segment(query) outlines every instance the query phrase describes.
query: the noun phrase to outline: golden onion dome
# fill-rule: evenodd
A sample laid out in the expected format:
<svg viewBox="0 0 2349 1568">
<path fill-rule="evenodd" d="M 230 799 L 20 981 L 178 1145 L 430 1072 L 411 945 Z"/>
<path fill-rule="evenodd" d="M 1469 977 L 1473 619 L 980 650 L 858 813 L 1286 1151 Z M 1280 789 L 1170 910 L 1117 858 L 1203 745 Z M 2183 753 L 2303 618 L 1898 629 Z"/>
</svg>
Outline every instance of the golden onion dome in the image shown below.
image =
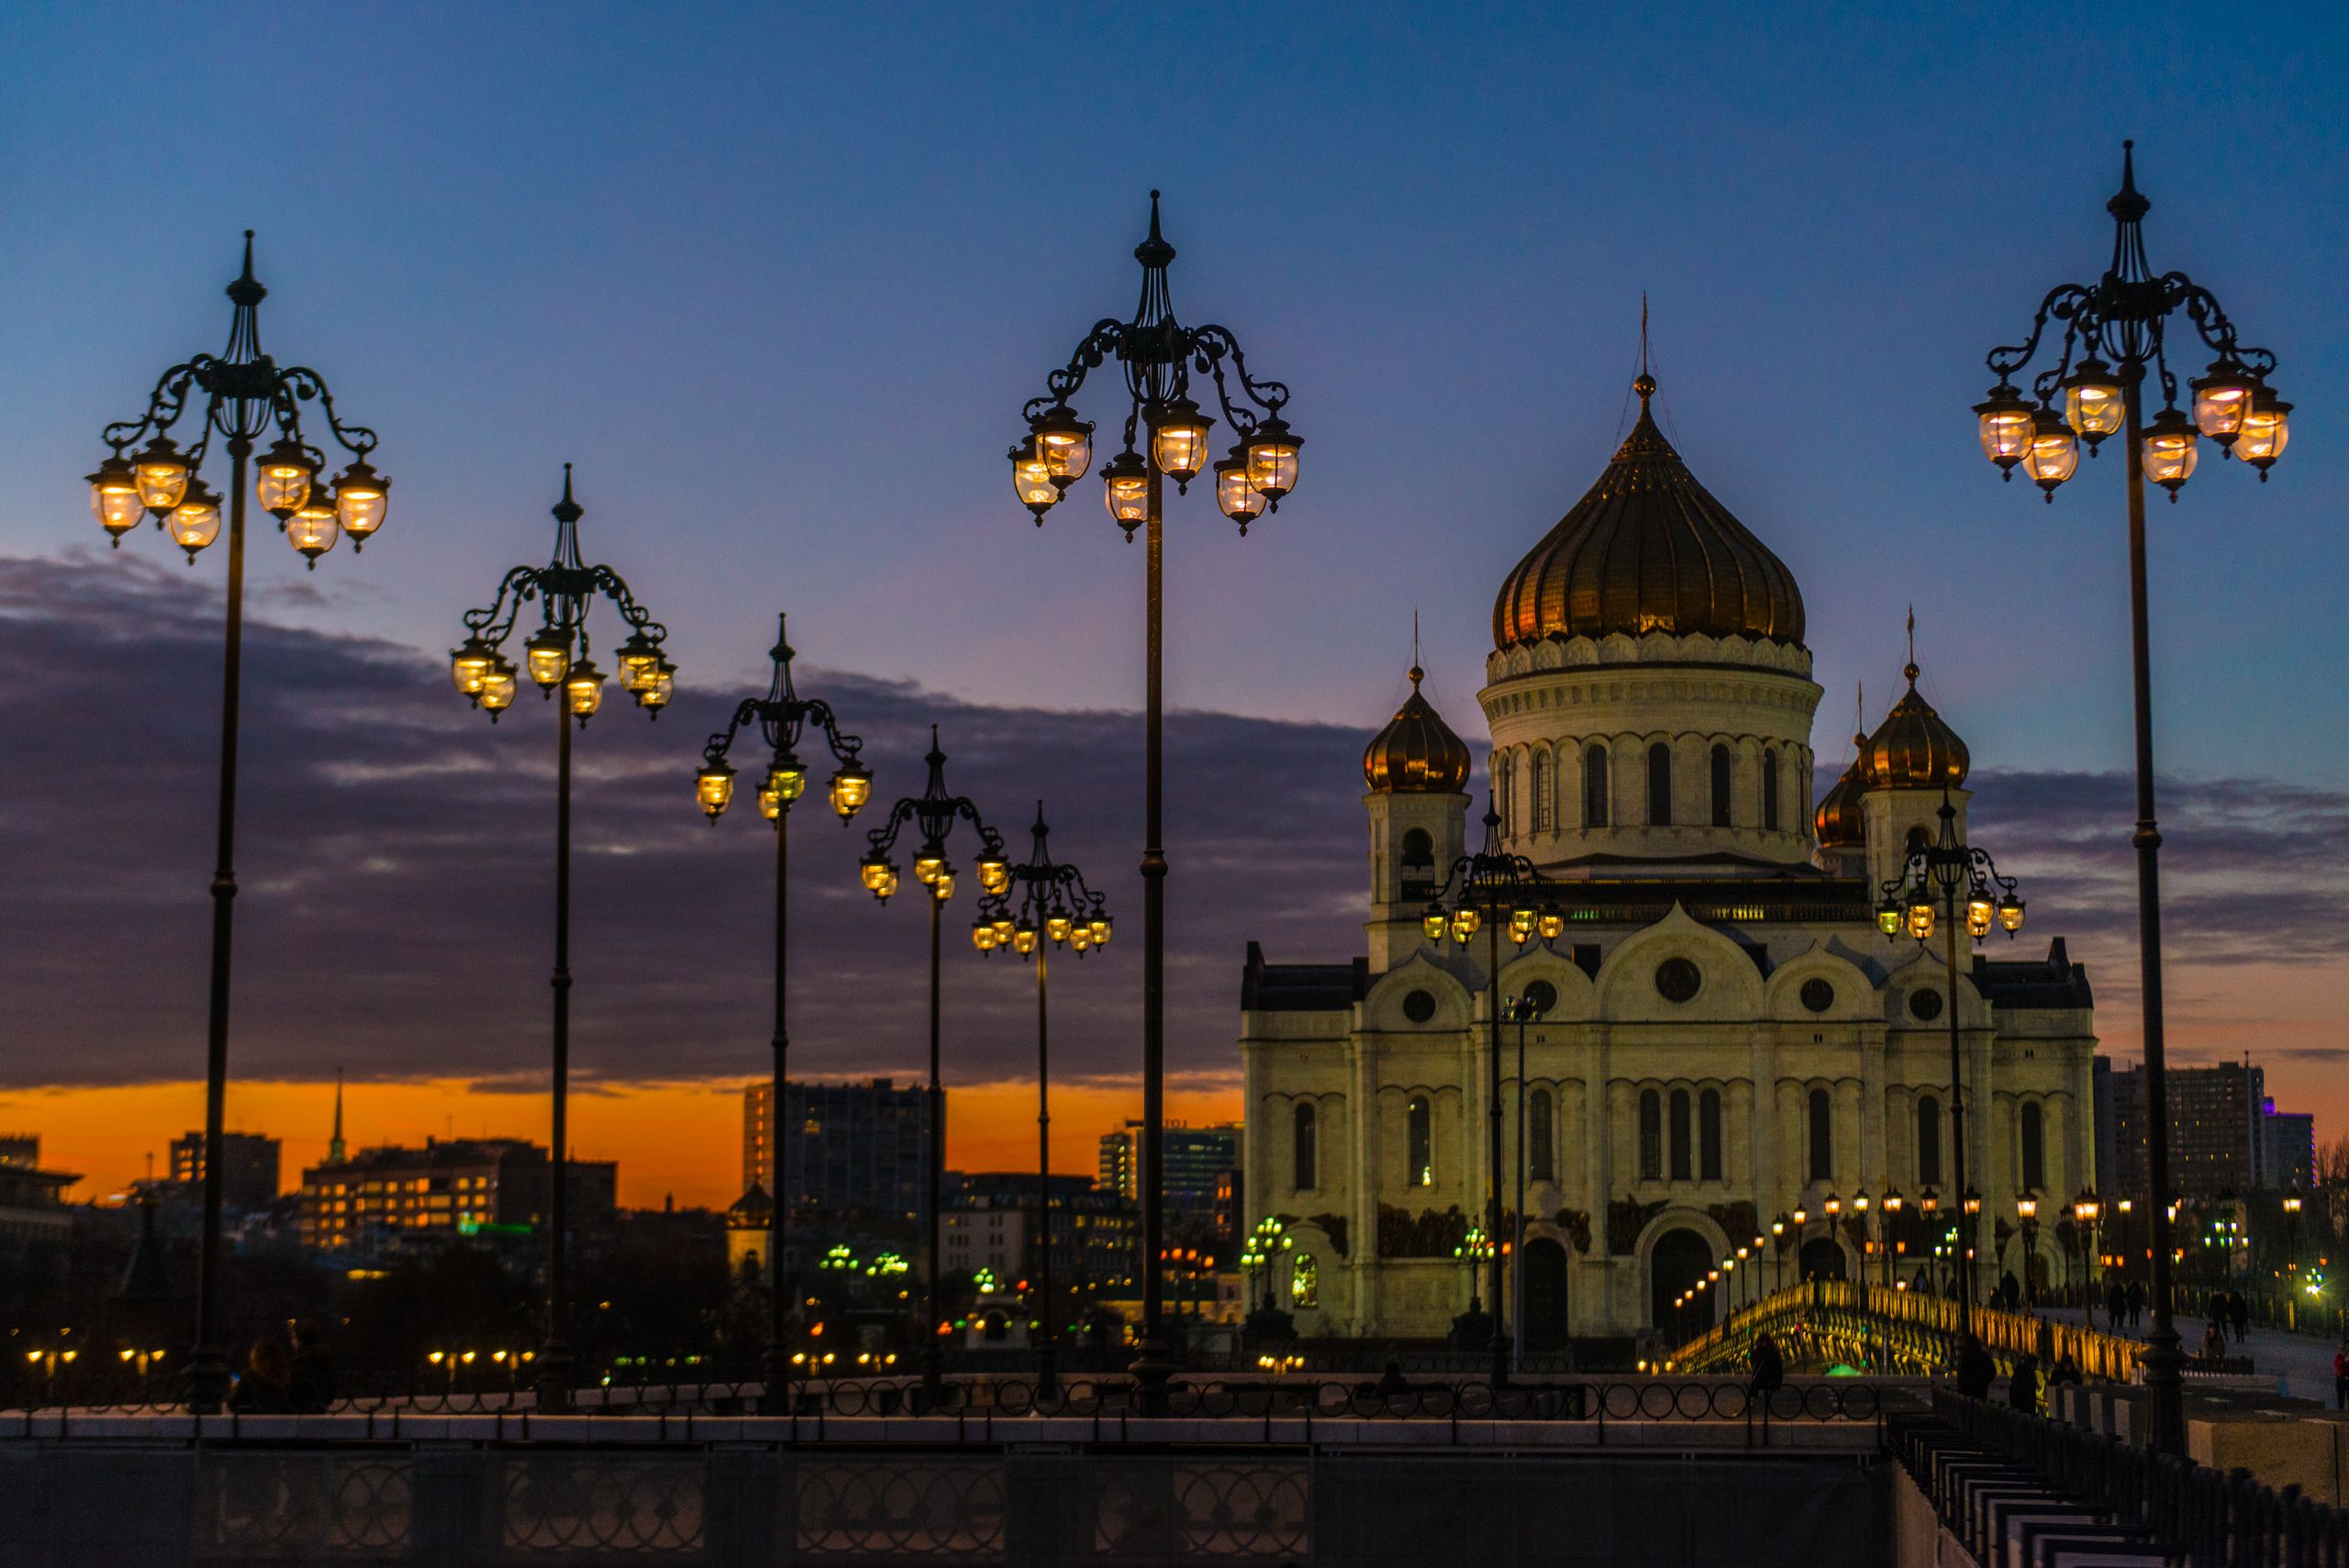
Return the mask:
<svg viewBox="0 0 2349 1568">
<path fill-rule="evenodd" d="M 1419 690 L 1424 673 L 1416 663 L 1408 672 L 1413 689 L 1402 706 L 1364 751 L 1364 769 L 1370 790 L 1384 793 L 1459 793 L 1464 789 L 1471 768 L 1470 751 Z"/>
<path fill-rule="evenodd" d="M 1806 624 L 1801 595 L 1790 570 L 1697 481 L 1653 421 L 1648 405 L 1657 384 L 1643 369 L 1634 385 L 1642 402 L 1638 422 L 1596 484 L 1507 577 L 1495 604 L 1494 643 L 1501 651 L 1553 638 L 1661 632 L 1765 638 L 1799 646 Z"/>
<path fill-rule="evenodd" d="M 1820 847 L 1829 849 L 1864 846 L 1865 838 L 1861 799 L 1873 783 L 1865 735 L 1855 733 L 1853 738 L 1856 757 L 1820 800 L 1814 815 L 1815 837 Z"/>
<path fill-rule="evenodd" d="M 1903 671 L 1909 687 L 1865 744 L 1862 755 L 1871 773 L 1871 788 L 1939 788 L 1962 786 L 1969 773 L 1970 760 L 1965 743 L 1919 693 L 1915 684 L 1920 672 L 1912 658 Z"/>
</svg>

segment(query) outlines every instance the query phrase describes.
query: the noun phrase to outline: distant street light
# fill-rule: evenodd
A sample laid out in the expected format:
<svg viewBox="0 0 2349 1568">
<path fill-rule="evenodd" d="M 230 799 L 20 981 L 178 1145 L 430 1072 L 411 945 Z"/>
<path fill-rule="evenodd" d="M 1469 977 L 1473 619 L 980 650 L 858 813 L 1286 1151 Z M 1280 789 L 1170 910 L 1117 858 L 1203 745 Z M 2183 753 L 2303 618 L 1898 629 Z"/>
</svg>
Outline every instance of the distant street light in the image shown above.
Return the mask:
<svg viewBox="0 0 2349 1568">
<path fill-rule="evenodd" d="M 591 658 L 587 615 L 598 597 L 611 601 L 630 633 L 612 652 L 621 686 L 652 719 L 672 698 L 675 669 L 664 653 L 665 629 L 637 602 L 625 581 L 609 565 L 584 565 L 577 530 L 584 511 L 573 498 L 571 464 L 565 463 L 562 496 L 551 511 L 558 525 L 553 554 L 545 567 L 516 566 L 504 574 L 491 606 L 464 612 L 466 639 L 451 654 L 451 674 L 458 692 L 495 720 L 518 695 L 517 669 L 502 651 L 527 604 L 539 605 L 539 627 L 524 639 L 524 669 L 554 706 L 558 732 L 551 1157 L 547 1257 L 546 1341 L 538 1356 L 539 1409 L 558 1410 L 568 1406 L 572 1368 L 567 1271 L 568 1140 L 567 1115 L 569 1004 L 573 977 L 569 962 L 573 718 L 581 728 L 599 710 L 606 676 Z"/>
<path fill-rule="evenodd" d="M 828 787 L 828 800 L 844 828 L 871 795 L 872 775 L 860 762 L 861 740 L 842 732 L 830 707 L 822 700 L 799 698 L 794 685 L 786 621 L 779 614 L 777 644 L 769 651 L 774 673 L 765 697 L 742 699 L 725 729 L 709 737 L 696 780 L 696 798 L 713 825 L 731 801 L 735 772 L 729 761 L 731 745 L 744 729 L 754 726 L 772 755 L 756 793 L 760 810 L 774 825 L 775 865 L 774 1000 L 768 1133 L 772 1213 L 768 1247 L 771 1279 L 769 1335 L 763 1361 L 765 1414 L 787 1412 L 789 1304 L 794 1297 L 785 1267 L 785 1241 L 788 1209 L 785 1100 L 787 1082 L 788 826 L 792 806 L 804 795 L 809 772 L 796 750 L 812 726 L 838 762 Z"/>
<path fill-rule="evenodd" d="M 1975 411 L 1984 453 L 2009 477 L 2020 464 L 2048 497 L 2075 473 L 2082 440 L 2093 454 L 2108 436 L 2124 434 L 2133 664 L 2138 874 L 2148 1186 L 2154 1195 L 2169 1191 L 2169 1159 L 2151 687 L 2144 498 L 2148 479 L 2176 495 L 2196 467 L 2200 439 L 2256 469 L 2262 481 L 2286 449 L 2290 408 L 2267 384 L 2277 361 L 2270 350 L 2245 346 L 2215 295 L 2179 270 L 2155 275 L 2147 261 L 2141 225 L 2152 204 L 2134 187 L 2132 144 L 2125 141 L 2122 187 L 2106 205 L 2117 226 L 2110 262 L 2097 284 L 2059 284 L 2044 296 L 2023 343 L 1992 350 L 1986 361 L 1999 380 Z M 2172 1245 L 2167 1218 L 2158 1207 L 2150 1213 L 2153 1323 L 2143 1356 L 2154 1449 L 2184 1452 L 2179 1343 L 2172 1315 Z M 2181 312 L 2214 359 L 2204 375 L 2185 384 L 2192 417 L 2178 407 L 2179 383 L 2167 360 L 2166 329 Z M 2058 323 L 2061 341 L 2054 363 L 2035 375 L 2029 402 L 2015 383 Z M 2144 407 L 2147 374 L 2155 376 L 2165 407 L 2148 422 Z"/>
<path fill-rule="evenodd" d="M 228 342 L 221 355 L 199 354 L 163 372 L 140 418 L 106 426 L 103 439 L 113 451 L 89 478 L 94 513 L 115 544 L 149 515 L 192 562 L 219 536 L 222 499 L 200 475 L 214 434 L 222 437 L 230 462 L 225 644 L 207 1031 L 206 1118 L 195 1337 L 189 1369 L 189 1405 L 200 1414 L 219 1410 L 228 1390 L 230 1368 L 217 1340 L 233 901 L 238 890 L 233 866 L 239 743 L 247 474 L 256 441 L 274 428 L 278 438 L 260 458 L 255 495 L 310 567 L 344 535 L 356 552 L 384 521 L 387 483 L 368 462 L 378 439 L 373 429 L 340 422 L 324 377 L 306 366 L 281 367 L 258 346 L 257 309 L 267 292 L 252 273 L 252 231 L 247 230 L 241 274 L 226 289 L 234 307 Z M 316 401 L 328 432 L 352 460 L 331 483 L 323 477 L 328 459 L 304 438 L 301 405 Z M 198 416 L 195 442 L 183 452 L 169 433 L 192 408 Z"/>
</svg>

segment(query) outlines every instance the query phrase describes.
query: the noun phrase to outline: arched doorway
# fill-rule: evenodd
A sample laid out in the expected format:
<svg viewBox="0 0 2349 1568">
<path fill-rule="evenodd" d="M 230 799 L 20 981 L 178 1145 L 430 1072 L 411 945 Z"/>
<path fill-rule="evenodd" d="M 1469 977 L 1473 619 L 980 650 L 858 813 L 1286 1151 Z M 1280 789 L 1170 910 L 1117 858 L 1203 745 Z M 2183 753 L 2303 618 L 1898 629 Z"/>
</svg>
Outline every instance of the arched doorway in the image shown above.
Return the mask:
<svg viewBox="0 0 2349 1568">
<path fill-rule="evenodd" d="M 1820 1237 L 1804 1242 L 1799 1256 L 1799 1273 L 1802 1280 L 1824 1279 L 1840 1281 L 1846 1277 L 1846 1260 L 1842 1250 L 1831 1238 Z"/>
<path fill-rule="evenodd" d="M 1684 1307 L 1675 1307 L 1675 1301 L 1702 1280 L 1712 1264 L 1713 1249 L 1702 1235 L 1688 1229 L 1675 1229 L 1657 1237 L 1650 1254 L 1651 1292 L 1650 1326 L 1662 1333 L 1693 1335 L 1711 1327 L 1714 1318 L 1712 1291 L 1700 1292 Z"/>
<path fill-rule="evenodd" d="M 1547 1237 L 1533 1239 L 1527 1243 L 1522 1265 L 1525 1271 L 1524 1341 L 1529 1351 L 1561 1349 L 1569 1336 L 1567 1258 L 1563 1246 Z"/>
</svg>

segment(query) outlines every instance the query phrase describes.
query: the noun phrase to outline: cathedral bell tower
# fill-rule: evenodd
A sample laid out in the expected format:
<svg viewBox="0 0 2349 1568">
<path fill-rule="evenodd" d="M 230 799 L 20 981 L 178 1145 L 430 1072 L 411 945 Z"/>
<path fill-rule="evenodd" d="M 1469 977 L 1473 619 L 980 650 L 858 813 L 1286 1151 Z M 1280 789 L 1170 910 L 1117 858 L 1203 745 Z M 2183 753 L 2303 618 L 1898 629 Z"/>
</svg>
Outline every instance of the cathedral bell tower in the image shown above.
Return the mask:
<svg viewBox="0 0 2349 1568">
<path fill-rule="evenodd" d="M 1914 617 L 1910 617 L 1910 653 L 1903 672 L 1909 688 L 1863 746 L 1855 768 L 1865 764 L 1868 774 L 1865 793 L 1857 802 L 1864 818 L 1868 875 L 1872 890 L 1893 879 L 1903 868 L 1913 839 L 1920 832 L 1929 842 L 1939 832 L 1938 814 L 1945 793 L 1956 809 L 1955 828 L 1962 841 L 1965 835 L 1968 792 L 1963 787 L 1971 767 L 1966 744 L 1916 689 L 1920 671 L 1914 657 Z"/>
<path fill-rule="evenodd" d="M 1413 691 L 1366 749 L 1364 761 L 1370 839 L 1371 917 L 1366 925 L 1369 967 L 1374 975 L 1387 972 L 1414 954 L 1422 941 L 1421 921 L 1427 904 L 1464 851 L 1470 751 L 1419 690 L 1425 673 L 1416 662 L 1408 673 Z"/>
</svg>

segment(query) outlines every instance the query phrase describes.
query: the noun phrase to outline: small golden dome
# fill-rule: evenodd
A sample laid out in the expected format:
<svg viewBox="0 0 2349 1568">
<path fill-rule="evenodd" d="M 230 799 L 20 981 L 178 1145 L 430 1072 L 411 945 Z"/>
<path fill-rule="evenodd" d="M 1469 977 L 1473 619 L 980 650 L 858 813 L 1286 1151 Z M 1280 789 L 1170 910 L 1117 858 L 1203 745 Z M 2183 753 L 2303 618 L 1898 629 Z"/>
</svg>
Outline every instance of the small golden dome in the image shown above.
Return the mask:
<svg viewBox="0 0 2349 1568">
<path fill-rule="evenodd" d="M 1386 727 L 1374 739 L 1364 751 L 1364 771 L 1370 790 L 1384 793 L 1460 793 L 1470 776 L 1471 758 L 1467 748 L 1419 691 L 1424 672 L 1416 664 L 1408 671 L 1413 691 Z"/>
<path fill-rule="evenodd" d="M 1915 684 L 1920 672 L 1913 660 L 1903 668 L 1909 687 L 1865 745 L 1862 755 L 1871 773 L 1869 787 L 1922 789 L 1962 786 L 1971 763 L 1965 743 L 1919 693 Z"/>
<path fill-rule="evenodd" d="M 1815 812 L 1814 822 L 1817 843 L 1823 849 L 1861 847 L 1865 840 L 1861 797 L 1873 784 L 1865 736 L 1855 733 L 1853 738 L 1856 757 L 1821 799 Z"/>
</svg>

